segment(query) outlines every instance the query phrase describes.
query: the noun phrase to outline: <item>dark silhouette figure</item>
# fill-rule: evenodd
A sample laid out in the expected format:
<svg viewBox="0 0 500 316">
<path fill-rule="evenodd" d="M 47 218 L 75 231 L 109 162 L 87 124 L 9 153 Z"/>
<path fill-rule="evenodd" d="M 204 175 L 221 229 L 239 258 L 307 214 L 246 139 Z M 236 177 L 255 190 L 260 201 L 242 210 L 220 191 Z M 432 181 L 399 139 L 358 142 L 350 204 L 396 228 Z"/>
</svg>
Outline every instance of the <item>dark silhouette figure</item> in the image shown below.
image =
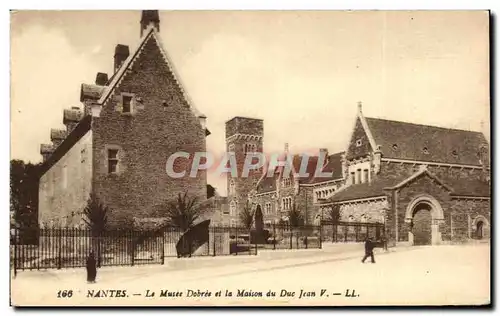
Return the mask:
<svg viewBox="0 0 500 316">
<path fill-rule="evenodd" d="M 365 255 L 362 260 L 362 263 L 364 263 L 367 258 L 370 257 L 371 257 L 371 262 L 374 263 L 375 263 L 374 254 L 373 255 L 373 250 L 375 247 L 375 243 L 370 239 L 372 238 L 367 238 L 365 242 Z"/>
<path fill-rule="evenodd" d="M 96 261 L 95 256 L 93 250 L 91 250 L 86 262 L 87 278 L 87 282 L 91 283 L 95 283 L 96 276 L 97 272 Z"/>
</svg>

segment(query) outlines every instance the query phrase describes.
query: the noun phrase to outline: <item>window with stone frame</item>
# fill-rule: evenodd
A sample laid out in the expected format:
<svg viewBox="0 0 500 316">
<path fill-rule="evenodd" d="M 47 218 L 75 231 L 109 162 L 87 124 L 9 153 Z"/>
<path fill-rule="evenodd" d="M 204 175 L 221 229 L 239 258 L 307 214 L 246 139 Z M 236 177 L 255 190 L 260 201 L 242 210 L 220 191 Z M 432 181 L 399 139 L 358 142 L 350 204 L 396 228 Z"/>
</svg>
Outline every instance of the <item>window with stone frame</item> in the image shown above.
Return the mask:
<svg viewBox="0 0 500 316">
<path fill-rule="evenodd" d="M 230 206 L 230 214 L 231 216 L 235 216 L 236 212 L 236 205 L 235 201 L 231 201 Z"/>
<path fill-rule="evenodd" d="M 133 110 L 132 108 L 133 102 L 133 95 L 131 94 L 126 93 L 122 94 L 122 113 L 125 114 L 131 114 Z"/>
<path fill-rule="evenodd" d="M 230 179 L 229 189 L 229 193 L 230 195 L 234 195 L 235 193 L 235 183 L 234 179 Z"/>
<path fill-rule="evenodd" d="M 368 182 L 369 180 L 369 171 L 368 169 L 364 169 L 363 172 L 363 182 Z"/>
<path fill-rule="evenodd" d="M 352 184 L 356 184 L 356 181 L 355 172 L 351 172 L 350 174 L 351 182 Z"/>
<path fill-rule="evenodd" d="M 119 150 L 117 149 L 108 149 L 107 153 L 108 167 L 108 174 L 114 174 L 118 173 L 118 162 L 119 164 L 118 154 Z"/>
<path fill-rule="evenodd" d="M 271 203 L 269 202 L 265 204 L 265 211 L 266 215 L 270 215 L 272 211 L 271 207 Z"/>
</svg>

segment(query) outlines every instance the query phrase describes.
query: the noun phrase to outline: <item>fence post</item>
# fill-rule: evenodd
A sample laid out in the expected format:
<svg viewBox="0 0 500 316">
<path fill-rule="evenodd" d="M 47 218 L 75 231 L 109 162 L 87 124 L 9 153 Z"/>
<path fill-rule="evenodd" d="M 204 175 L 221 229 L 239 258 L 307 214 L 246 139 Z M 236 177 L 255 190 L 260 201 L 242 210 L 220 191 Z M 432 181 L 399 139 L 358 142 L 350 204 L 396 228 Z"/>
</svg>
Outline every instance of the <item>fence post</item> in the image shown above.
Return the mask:
<svg viewBox="0 0 500 316">
<path fill-rule="evenodd" d="M 236 232 L 235 235 L 235 255 L 238 255 L 238 227 L 235 227 Z"/>
<path fill-rule="evenodd" d="M 213 239 L 213 255 L 215 258 L 216 254 L 216 235 L 215 233 L 216 229 L 215 227 L 211 227 Z"/>
<path fill-rule="evenodd" d="M 58 251 L 58 265 L 57 269 L 61 269 L 62 263 L 62 232 L 61 228 L 58 228 L 58 236 L 59 234 L 58 243 L 59 248 Z"/>
<path fill-rule="evenodd" d="M 277 249 L 276 248 L 276 223 L 273 223 L 273 250 Z"/>
<path fill-rule="evenodd" d="M 134 234 L 134 230 L 130 231 L 131 238 L 131 265 L 134 266 L 135 254 L 135 249 Z"/>
<path fill-rule="evenodd" d="M 347 226 L 344 226 L 344 242 L 347 242 L 347 237 L 348 233 L 349 225 L 345 225 Z"/>
<path fill-rule="evenodd" d="M 322 226 L 323 228 L 322 224 L 320 224 L 320 228 L 319 241 L 319 249 L 322 249 Z"/>
<path fill-rule="evenodd" d="M 359 227 L 357 224 L 355 227 L 355 241 L 358 242 L 359 240 Z"/>
<path fill-rule="evenodd" d="M 165 246 L 166 242 L 165 241 L 166 229 L 163 229 L 162 232 L 162 256 L 161 260 L 162 258 L 161 264 L 164 265 L 165 263 Z"/>
<path fill-rule="evenodd" d="M 17 255 L 17 249 L 18 251 L 17 244 L 17 236 L 18 236 L 17 232 L 17 228 L 15 228 L 14 231 L 14 236 L 13 240 L 14 246 L 13 244 L 14 252 L 14 277 L 18 276 L 17 275 L 17 260 L 18 262 Z"/>
</svg>

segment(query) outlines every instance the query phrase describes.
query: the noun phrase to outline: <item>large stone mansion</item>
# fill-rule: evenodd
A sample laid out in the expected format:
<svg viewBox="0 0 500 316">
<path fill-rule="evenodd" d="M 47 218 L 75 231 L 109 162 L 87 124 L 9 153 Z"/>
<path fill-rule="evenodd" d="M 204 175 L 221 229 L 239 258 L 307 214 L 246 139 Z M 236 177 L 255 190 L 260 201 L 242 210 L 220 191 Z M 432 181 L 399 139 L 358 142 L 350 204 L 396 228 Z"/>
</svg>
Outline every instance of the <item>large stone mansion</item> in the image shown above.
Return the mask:
<svg viewBox="0 0 500 316">
<path fill-rule="evenodd" d="M 340 206 L 341 222 L 376 222 L 385 223 L 389 239 L 393 241 L 420 244 L 437 244 L 472 238 L 489 237 L 491 212 L 490 193 L 490 172 L 489 145 L 482 133 L 373 118 L 364 117 L 360 103 L 357 116 L 345 151 L 326 155 L 328 159 L 322 170 L 331 172 L 331 177 L 316 178 L 313 174 L 319 156 L 312 157 L 306 162 L 310 177 L 297 177 L 297 172 L 301 163 L 301 155 L 293 155 L 293 170 L 288 174 L 283 174 L 283 168 L 276 168 L 273 178 L 257 172 L 249 179 L 234 179 L 228 175 L 228 202 L 231 206 L 225 209 L 224 219 L 227 224 L 238 225 L 238 213 L 247 200 L 252 204 L 255 212 L 267 224 L 287 221 L 290 209 L 295 205 L 304 215 L 306 224 L 320 224 L 322 220 L 327 220 L 328 209 L 335 205 Z M 235 152 L 241 165 L 242 155 L 248 148 L 262 153 L 263 141 L 263 121 L 250 118 L 236 117 L 226 123 L 227 150 Z M 326 148 L 318 151 L 329 153 Z"/>
</svg>

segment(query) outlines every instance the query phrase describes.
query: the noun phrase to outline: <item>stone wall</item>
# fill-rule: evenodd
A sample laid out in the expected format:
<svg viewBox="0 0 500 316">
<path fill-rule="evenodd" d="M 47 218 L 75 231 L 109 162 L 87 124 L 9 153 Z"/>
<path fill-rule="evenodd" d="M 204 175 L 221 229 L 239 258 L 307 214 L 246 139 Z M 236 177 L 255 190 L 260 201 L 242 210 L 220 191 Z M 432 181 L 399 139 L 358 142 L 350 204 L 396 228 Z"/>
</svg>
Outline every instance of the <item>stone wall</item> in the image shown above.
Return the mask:
<svg viewBox="0 0 500 316">
<path fill-rule="evenodd" d="M 39 224 L 43 227 L 74 227 L 81 224 L 82 220 L 81 212 L 83 211 L 91 192 L 92 162 L 92 141 L 93 135 L 92 131 L 88 131 L 85 135 L 70 148 L 63 157 L 41 176 L 39 186 Z"/>
</svg>

